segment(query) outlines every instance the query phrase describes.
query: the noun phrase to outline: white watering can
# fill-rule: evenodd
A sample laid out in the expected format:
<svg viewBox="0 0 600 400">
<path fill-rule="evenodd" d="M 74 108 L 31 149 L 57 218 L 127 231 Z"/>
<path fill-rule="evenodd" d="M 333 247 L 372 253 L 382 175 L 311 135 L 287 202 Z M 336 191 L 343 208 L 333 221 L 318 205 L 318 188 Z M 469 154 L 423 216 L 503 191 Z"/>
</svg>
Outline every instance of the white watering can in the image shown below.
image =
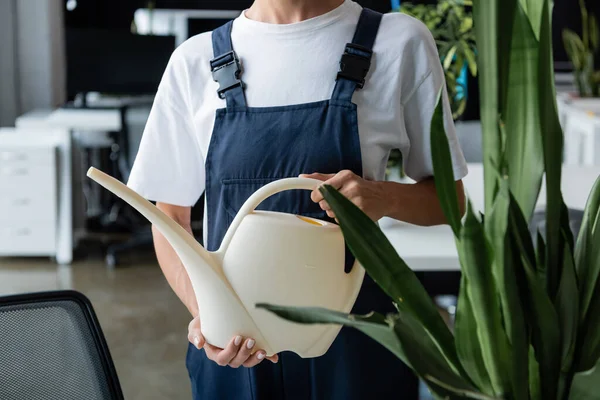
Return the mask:
<svg viewBox="0 0 600 400">
<path fill-rule="evenodd" d="M 285 213 L 254 210 L 260 203 L 270 196 L 283 191 L 295 189 L 314 190 L 321 181 L 304 178 L 291 178 L 275 181 L 264 186 L 247 199 L 231 224 L 218 251 L 208 252 L 183 228 L 151 203 L 121 182 L 92 167 L 88 172 L 89 177 L 128 203 L 149 220 L 165 237 L 179 256 L 190 278 L 197 300 L 203 334 L 209 344 L 224 348 L 232 338 L 239 335 L 256 339 L 255 349 L 264 349 L 269 356 L 284 351 L 292 351 L 305 358 L 322 356 L 329 348 L 341 329 L 339 325 L 302 325 L 285 320 L 265 310 L 255 308 L 256 303 L 306 307 L 322 307 L 347 313 L 351 311 L 360 290 L 365 271 L 357 262 L 349 273 L 345 272 L 345 244 L 340 226 L 323 221 Z"/>
</svg>

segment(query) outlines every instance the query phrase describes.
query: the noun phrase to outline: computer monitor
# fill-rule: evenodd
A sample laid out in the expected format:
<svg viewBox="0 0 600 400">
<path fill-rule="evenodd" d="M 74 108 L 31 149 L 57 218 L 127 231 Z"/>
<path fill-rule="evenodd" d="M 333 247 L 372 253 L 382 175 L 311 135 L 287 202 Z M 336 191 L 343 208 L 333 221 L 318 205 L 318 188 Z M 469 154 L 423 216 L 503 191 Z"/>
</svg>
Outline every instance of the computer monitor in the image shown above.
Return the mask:
<svg viewBox="0 0 600 400">
<path fill-rule="evenodd" d="M 187 18 L 187 34 L 188 38 L 202 33 L 212 31 L 218 28 L 230 20 L 229 19 L 217 18 Z"/>
<path fill-rule="evenodd" d="M 175 36 L 155 36 L 137 35 L 124 31 L 119 31 L 96 29 L 66 29 L 67 76 L 67 94 L 70 99 L 79 94 L 90 92 L 98 92 L 111 95 L 151 95 L 155 93 L 171 55 L 175 48 Z"/>
<path fill-rule="evenodd" d="M 196 9 L 189 10 L 179 9 L 158 9 L 150 10 L 141 8 L 135 11 L 134 17 L 134 21 L 137 32 L 141 34 L 172 35 L 176 36 L 176 45 L 179 45 L 192 36 L 198 33 L 212 30 L 217 27 L 222 25 L 240 15 L 241 11 L 237 10 L 216 10 L 204 9 L 200 10 Z"/>
</svg>

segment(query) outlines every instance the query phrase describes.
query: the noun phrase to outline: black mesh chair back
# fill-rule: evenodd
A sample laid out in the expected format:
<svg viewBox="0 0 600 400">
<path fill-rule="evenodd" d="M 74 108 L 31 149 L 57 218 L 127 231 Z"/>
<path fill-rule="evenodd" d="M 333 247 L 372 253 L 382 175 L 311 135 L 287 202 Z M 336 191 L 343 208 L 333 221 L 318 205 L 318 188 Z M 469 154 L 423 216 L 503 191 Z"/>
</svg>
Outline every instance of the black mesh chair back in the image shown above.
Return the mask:
<svg viewBox="0 0 600 400">
<path fill-rule="evenodd" d="M 538 231 L 545 240 L 546 224 L 546 209 L 534 211 L 529 227 L 533 242 L 535 245 L 537 242 Z M 576 209 L 568 209 L 569 224 L 575 240 L 576 240 L 579 234 L 583 220 L 584 211 Z"/>
<path fill-rule="evenodd" d="M 123 399 L 122 393 L 116 372 L 104 337 L 90 301 L 83 294 L 73 291 L 55 291 L 4 297 L 0 297 L 0 400 L 112 400 Z"/>
</svg>

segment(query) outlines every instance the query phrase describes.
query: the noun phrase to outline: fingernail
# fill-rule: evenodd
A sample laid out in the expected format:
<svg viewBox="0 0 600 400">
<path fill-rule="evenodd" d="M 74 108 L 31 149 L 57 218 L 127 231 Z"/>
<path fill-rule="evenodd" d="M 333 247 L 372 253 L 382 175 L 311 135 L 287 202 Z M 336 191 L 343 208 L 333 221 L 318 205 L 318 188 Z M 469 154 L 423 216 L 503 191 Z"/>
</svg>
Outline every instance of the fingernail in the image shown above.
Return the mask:
<svg viewBox="0 0 600 400">
<path fill-rule="evenodd" d="M 199 344 L 200 340 L 198 336 L 195 336 L 194 339 L 194 343 L 196 347 L 199 347 Z"/>
<path fill-rule="evenodd" d="M 239 346 L 242 340 L 242 337 L 240 336 L 236 336 L 235 340 L 234 341 L 235 346 Z"/>
<path fill-rule="evenodd" d="M 260 352 L 259 354 L 258 352 L 257 359 L 260 360 L 264 359 L 265 355 L 264 353 Z"/>
<path fill-rule="evenodd" d="M 247 347 L 248 349 L 252 349 L 254 347 L 255 343 L 256 342 L 252 339 L 249 339 L 247 343 Z"/>
</svg>

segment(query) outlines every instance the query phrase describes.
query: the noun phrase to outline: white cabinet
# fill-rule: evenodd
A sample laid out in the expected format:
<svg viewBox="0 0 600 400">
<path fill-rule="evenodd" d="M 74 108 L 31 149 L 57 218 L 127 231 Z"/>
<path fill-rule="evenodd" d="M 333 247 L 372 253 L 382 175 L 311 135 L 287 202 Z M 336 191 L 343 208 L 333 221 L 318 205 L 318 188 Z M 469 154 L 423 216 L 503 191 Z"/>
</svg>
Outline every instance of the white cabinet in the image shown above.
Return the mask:
<svg viewBox="0 0 600 400">
<path fill-rule="evenodd" d="M 56 247 L 57 203 L 56 154 L 56 148 L 50 145 L 38 147 L 0 144 L 0 255 L 54 255 Z"/>
<path fill-rule="evenodd" d="M 25 129 L 3 128 L 0 131 L 0 256 L 54 256 L 59 263 L 68 264 L 72 259 L 72 246 L 71 183 L 70 174 L 59 174 L 61 170 L 71 170 L 69 131 L 53 129 Z"/>
</svg>

